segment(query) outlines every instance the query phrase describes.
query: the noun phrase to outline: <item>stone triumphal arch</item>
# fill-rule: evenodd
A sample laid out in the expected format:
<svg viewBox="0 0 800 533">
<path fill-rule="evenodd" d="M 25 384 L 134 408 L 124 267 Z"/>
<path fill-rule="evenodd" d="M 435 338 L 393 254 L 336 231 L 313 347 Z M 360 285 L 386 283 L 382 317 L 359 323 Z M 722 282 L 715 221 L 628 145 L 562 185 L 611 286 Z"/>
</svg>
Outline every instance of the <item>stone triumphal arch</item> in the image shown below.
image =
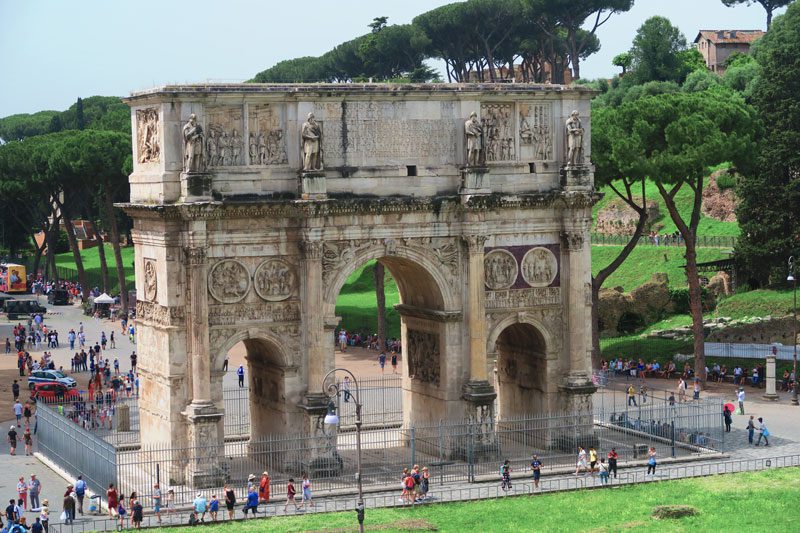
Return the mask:
<svg viewBox="0 0 800 533">
<path fill-rule="evenodd" d="M 349 275 L 368 260 L 380 260 L 396 280 L 401 293 L 404 419 L 407 425 L 432 420 L 494 417 L 495 404 L 503 417 L 560 409 L 590 409 L 590 265 L 589 226 L 595 195 L 589 156 L 589 93 L 581 89 L 547 85 L 273 85 L 168 85 L 130 96 L 134 145 L 131 202 L 124 207 L 134 220 L 139 365 L 141 376 L 141 440 L 201 448 L 223 442 L 222 362 L 228 349 L 243 341 L 250 366 L 252 438 L 269 433 L 316 432 L 327 405 L 319 381 L 333 365 L 336 296 Z M 188 461 L 187 480 L 198 486 L 208 481 L 210 461 Z"/>
</svg>

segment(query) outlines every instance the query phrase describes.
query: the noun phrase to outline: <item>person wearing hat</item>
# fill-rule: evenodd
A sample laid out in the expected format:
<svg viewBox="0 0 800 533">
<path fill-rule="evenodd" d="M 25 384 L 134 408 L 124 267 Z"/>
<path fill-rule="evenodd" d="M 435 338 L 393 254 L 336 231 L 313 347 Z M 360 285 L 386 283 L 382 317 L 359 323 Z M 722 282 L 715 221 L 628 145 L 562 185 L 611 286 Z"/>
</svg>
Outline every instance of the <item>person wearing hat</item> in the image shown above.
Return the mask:
<svg viewBox="0 0 800 533">
<path fill-rule="evenodd" d="M 9 444 L 10 450 L 10 455 L 14 456 L 17 444 L 17 433 L 14 425 L 12 425 L 7 435 L 7 439 Z"/>
<path fill-rule="evenodd" d="M 745 396 L 745 392 L 743 387 L 740 387 L 737 396 L 739 407 L 739 412 L 740 416 L 745 414 L 744 406 Z"/>
<path fill-rule="evenodd" d="M 268 472 L 264 471 L 262 474 L 260 482 L 258 491 L 259 495 L 259 502 L 264 503 L 268 503 L 270 496 L 270 478 Z"/>
<path fill-rule="evenodd" d="M 201 494 L 203 493 L 198 492 L 195 499 L 193 503 L 195 516 L 197 521 L 204 522 L 205 515 L 207 511 L 208 504 L 206 498 Z"/>
<path fill-rule="evenodd" d="M 248 476 L 247 493 L 248 491 L 248 495 L 251 491 L 256 489 L 256 478 L 255 474 L 251 474 Z"/>
<path fill-rule="evenodd" d="M 30 474 L 30 480 L 28 483 L 29 494 L 31 506 L 32 509 L 38 508 L 40 507 L 39 496 L 41 492 L 41 482 L 37 478 L 36 474 Z"/>
<path fill-rule="evenodd" d="M 46 498 L 42 501 L 42 505 L 39 511 L 40 513 L 40 520 L 45 532 L 49 531 L 48 530 L 49 524 L 49 502 Z"/>
<path fill-rule="evenodd" d="M 63 511 L 65 514 L 64 524 L 72 524 L 75 518 L 76 504 L 75 500 L 72 496 L 72 485 L 69 485 L 65 493 L 63 500 Z"/>
</svg>

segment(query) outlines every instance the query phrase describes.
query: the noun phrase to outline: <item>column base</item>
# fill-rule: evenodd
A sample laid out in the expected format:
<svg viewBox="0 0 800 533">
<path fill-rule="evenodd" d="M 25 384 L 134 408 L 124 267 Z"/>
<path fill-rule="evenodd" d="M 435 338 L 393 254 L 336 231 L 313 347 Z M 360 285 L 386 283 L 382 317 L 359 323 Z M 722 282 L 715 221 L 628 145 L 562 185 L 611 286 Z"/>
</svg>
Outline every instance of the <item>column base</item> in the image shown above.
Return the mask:
<svg viewBox="0 0 800 533">
<path fill-rule="evenodd" d="M 497 394 L 493 386 L 488 381 L 482 380 L 480 381 L 468 381 L 462 388 L 462 397 L 466 402 L 467 419 L 471 426 L 470 434 L 464 441 L 461 446 L 457 446 L 453 451 L 455 458 L 468 461 L 493 460 L 500 458 L 500 450 L 495 428 L 495 412 L 494 405 Z"/>
<path fill-rule="evenodd" d="M 564 189 L 576 191 L 589 191 L 593 189 L 593 182 L 592 178 L 593 172 L 593 168 L 589 165 L 580 164 L 582 165 L 567 165 L 561 168 L 561 184 Z"/>
<path fill-rule="evenodd" d="M 769 401 L 778 401 L 780 398 L 777 394 L 773 393 L 772 394 L 768 393 L 762 396 L 763 399 Z"/>
<path fill-rule="evenodd" d="M 562 451 L 571 453 L 576 451 L 579 445 L 586 449 L 592 447 L 599 448 L 599 440 L 594 430 L 594 415 L 592 401 L 592 397 L 597 388 L 585 374 L 579 373 L 574 373 L 567 376 L 563 384 L 559 386 L 559 391 L 562 398 L 562 404 L 565 412 L 576 414 L 576 428 L 566 428 L 567 432 L 558 432 L 553 434 L 552 446 Z"/>
<path fill-rule="evenodd" d="M 465 167 L 461 169 L 461 185 L 459 189 L 459 193 L 462 203 L 468 202 L 470 197 L 475 196 L 481 196 L 490 195 L 492 191 L 488 186 L 489 185 L 487 175 L 490 170 L 486 167 Z"/>
<path fill-rule="evenodd" d="M 332 477 L 340 475 L 343 469 L 343 460 L 338 452 L 337 445 L 338 427 L 324 424 L 324 418 L 327 414 L 329 399 L 324 393 L 307 393 L 300 407 L 305 411 L 307 432 L 312 438 L 312 447 L 308 464 L 308 472 L 310 476 L 318 478 Z"/>
<path fill-rule="evenodd" d="M 183 413 L 187 418 L 188 422 L 189 452 L 188 462 L 185 468 L 185 483 L 194 489 L 217 487 L 225 483 L 229 476 L 229 468 L 224 453 L 224 437 L 221 423 L 224 412 L 216 407 L 210 400 L 192 401 Z"/>
</svg>

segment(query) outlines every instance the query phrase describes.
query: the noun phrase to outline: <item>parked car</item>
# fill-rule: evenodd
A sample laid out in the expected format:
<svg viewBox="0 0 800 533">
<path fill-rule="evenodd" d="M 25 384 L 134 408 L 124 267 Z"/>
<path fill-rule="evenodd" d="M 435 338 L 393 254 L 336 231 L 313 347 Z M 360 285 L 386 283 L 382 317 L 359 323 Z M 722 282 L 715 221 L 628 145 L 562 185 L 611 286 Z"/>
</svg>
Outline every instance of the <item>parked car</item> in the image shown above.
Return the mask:
<svg viewBox="0 0 800 533">
<path fill-rule="evenodd" d="M 69 305 L 70 296 L 68 291 L 64 289 L 54 289 L 49 292 L 47 296 L 47 300 L 48 304 L 55 305 Z"/>
<path fill-rule="evenodd" d="M 40 370 L 38 371 L 34 371 L 29 375 L 28 380 L 29 388 L 33 389 L 36 383 L 59 383 L 70 388 L 75 388 L 77 384 L 74 378 L 68 376 L 57 370 Z"/>
<path fill-rule="evenodd" d="M 82 400 L 81 394 L 76 389 L 68 387 L 58 382 L 42 382 L 35 383 L 32 389 L 31 398 L 36 401 L 53 402 L 57 401 L 62 402 L 62 401 L 69 402 Z"/>
<path fill-rule="evenodd" d="M 4 302 L 4 309 L 9 320 L 16 320 L 37 313 L 46 313 L 46 308 L 34 300 L 18 300 L 8 300 Z"/>
</svg>

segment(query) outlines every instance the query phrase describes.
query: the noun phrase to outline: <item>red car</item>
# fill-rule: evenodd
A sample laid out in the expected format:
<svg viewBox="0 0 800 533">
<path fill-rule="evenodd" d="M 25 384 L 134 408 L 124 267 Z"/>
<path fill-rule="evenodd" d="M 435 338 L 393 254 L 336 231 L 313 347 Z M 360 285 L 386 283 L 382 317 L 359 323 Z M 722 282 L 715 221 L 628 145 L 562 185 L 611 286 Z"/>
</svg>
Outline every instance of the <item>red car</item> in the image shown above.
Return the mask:
<svg viewBox="0 0 800 533">
<path fill-rule="evenodd" d="M 31 398 L 37 401 L 44 401 L 45 403 L 56 402 L 70 402 L 82 399 L 81 394 L 76 390 L 57 382 L 51 382 L 49 383 L 35 383 L 32 390 Z"/>
</svg>

